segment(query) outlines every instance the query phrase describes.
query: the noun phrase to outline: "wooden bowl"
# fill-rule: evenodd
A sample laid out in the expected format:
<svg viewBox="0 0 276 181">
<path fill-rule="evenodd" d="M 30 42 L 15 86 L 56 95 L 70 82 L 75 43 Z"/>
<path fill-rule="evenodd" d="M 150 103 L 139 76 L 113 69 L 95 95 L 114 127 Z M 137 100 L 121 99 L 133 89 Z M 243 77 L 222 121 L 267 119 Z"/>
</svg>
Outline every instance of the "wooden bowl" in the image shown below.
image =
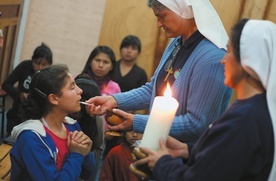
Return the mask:
<svg viewBox="0 0 276 181">
<path fill-rule="evenodd" d="M 107 110 L 105 115 L 105 119 L 108 124 L 112 126 L 115 126 L 119 124 L 123 123 L 123 118 L 120 116 L 112 112 L 111 110 Z M 105 134 L 112 136 L 122 136 L 122 133 L 117 131 L 106 131 Z"/>
<path fill-rule="evenodd" d="M 109 125 L 114 126 L 115 126 L 119 124 L 123 123 L 123 118 L 120 116 L 112 112 L 111 110 L 107 110 L 105 116 L 106 121 Z"/>
</svg>

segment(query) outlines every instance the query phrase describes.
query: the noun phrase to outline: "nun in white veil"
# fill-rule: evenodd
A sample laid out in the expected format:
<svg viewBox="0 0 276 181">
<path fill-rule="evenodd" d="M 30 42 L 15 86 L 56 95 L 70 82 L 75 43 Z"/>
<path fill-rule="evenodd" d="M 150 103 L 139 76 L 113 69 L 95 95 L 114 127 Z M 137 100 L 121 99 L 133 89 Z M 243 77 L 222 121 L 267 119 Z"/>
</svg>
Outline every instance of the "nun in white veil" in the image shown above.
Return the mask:
<svg viewBox="0 0 276 181">
<path fill-rule="evenodd" d="M 232 29 L 231 36 L 227 45 L 227 53 L 221 62 L 224 64 L 224 83 L 235 90 L 237 94 L 237 99 L 221 117 L 212 124 L 208 128 L 197 142 L 193 145 L 182 143 L 171 137 L 166 141 L 160 140 L 160 151 L 153 151 L 146 148 L 139 148 L 149 156 L 134 163 L 136 166 L 147 163 L 153 171 L 154 178 L 157 180 L 210 180 L 214 181 L 255 180 L 263 180 L 276 181 L 276 166 L 275 159 L 276 151 L 275 147 L 276 143 L 276 83 L 275 79 L 276 75 L 276 25 L 270 21 L 260 20 L 251 20 L 243 19 L 236 24 Z M 188 160 L 186 164 L 181 165 L 175 160 L 179 157 Z"/>
<path fill-rule="evenodd" d="M 274 157 L 273 164 L 270 175 L 269 181 L 276 181 L 276 161 L 275 157 L 276 153 L 276 99 L 276 38 L 276 26 L 273 22 L 261 20 L 249 20 L 246 24 L 243 30 L 240 42 L 240 49 L 241 63 L 246 72 L 254 78 L 261 82 L 266 91 L 267 102 L 269 110 L 270 115 L 272 120 L 274 135 Z"/>
</svg>

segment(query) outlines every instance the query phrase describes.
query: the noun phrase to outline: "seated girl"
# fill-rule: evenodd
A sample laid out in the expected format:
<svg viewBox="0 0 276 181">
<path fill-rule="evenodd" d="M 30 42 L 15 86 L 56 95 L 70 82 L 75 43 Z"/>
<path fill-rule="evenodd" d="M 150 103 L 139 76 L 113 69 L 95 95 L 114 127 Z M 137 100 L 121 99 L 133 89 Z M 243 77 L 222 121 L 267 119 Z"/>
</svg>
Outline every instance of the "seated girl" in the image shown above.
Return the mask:
<svg viewBox="0 0 276 181">
<path fill-rule="evenodd" d="M 30 91 L 26 101 L 21 104 L 21 112 L 24 122 L 15 127 L 12 131 L 12 136 L 16 141 L 10 153 L 11 159 L 11 180 L 68 180 L 72 181 L 80 178 L 84 179 L 89 178 L 94 168 L 95 161 L 91 152 L 92 141 L 88 136 L 83 133 L 77 121 L 67 117 L 68 114 L 80 111 L 81 107 L 80 102 L 82 91 L 76 84 L 67 67 L 60 65 L 54 65 L 41 70 L 34 74 L 30 86 Z"/>
</svg>

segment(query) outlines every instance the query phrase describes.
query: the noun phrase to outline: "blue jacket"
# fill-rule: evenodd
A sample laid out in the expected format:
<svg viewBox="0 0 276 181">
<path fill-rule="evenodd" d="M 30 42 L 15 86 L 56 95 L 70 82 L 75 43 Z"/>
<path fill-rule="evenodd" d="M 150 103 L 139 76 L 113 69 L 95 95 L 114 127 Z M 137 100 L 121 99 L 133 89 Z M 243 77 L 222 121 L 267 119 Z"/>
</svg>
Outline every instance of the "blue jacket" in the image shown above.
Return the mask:
<svg viewBox="0 0 276 181">
<path fill-rule="evenodd" d="M 217 119 L 227 108 L 232 94 L 232 90 L 224 85 L 224 78 L 223 65 L 220 63 L 225 54 L 225 49 L 220 49 L 207 39 L 203 39 L 197 46 L 192 53 L 181 70 L 179 75 L 172 86 L 173 97 L 177 99 L 179 103 L 179 107 L 174 118 L 170 132 L 170 135 L 184 142 L 195 142 L 209 125 Z M 150 109 L 154 100 L 156 91 L 156 78 L 175 46 L 179 37 L 172 40 L 170 44 L 167 47 L 155 72 L 150 81 L 141 87 L 127 92 L 113 95 L 118 104 L 118 108 L 128 111 L 131 110 Z M 134 117 L 133 127 L 134 131 L 140 132 L 144 132 L 145 127 L 149 116 L 136 114 Z"/>
<path fill-rule="evenodd" d="M 74 152 L 70 152 L 68 157 L 61 169 L 57 171 L 56 162 L 56 156 L 58 151 L 53 141 L 50 136 L 46 133 L 42 124 L 39 120 L 28 120 L 15 127 L 12 132 L 12 136 L 16 141 L 10 153 L 11 161 L 12 165 L 11 170 L 11 181 L 35 180 L 44 181 L 42 180 L 52 181 L 56 180 L 61 181 L 61 180 L 68 181 L 78 180 L 79 176 L 84 179 L 89 177 L 92 173 L 94 169 L 95 161 L 92 152 L 91 152 L 86 156 Z M 74 120 L 70 118 L 66 117 L 66 121 L 64 123 L 70 131 L 81 130 L 79 124 Z"/>
</svg>

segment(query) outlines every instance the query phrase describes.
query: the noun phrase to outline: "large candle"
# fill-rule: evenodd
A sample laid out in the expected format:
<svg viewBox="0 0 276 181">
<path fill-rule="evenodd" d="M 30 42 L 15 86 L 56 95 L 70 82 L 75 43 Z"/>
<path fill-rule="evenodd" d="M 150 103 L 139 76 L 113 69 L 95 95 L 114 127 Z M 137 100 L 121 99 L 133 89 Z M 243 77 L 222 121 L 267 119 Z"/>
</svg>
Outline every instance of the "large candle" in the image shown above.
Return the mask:
<svg viewBox="0 0 276 181">
<path fill-rule="evenodd" d="M 159 144 L 160 137 L 166 140 L 170 130 L 172 122 L 175 116 L 176 111 L 179 105 L 176 99 L 172 97 L 172 94 L 169 85 L 167 85 L 167 88 L 164 94 L 164 96 L 159 96 L 155 97 L 153 104 L 147 124 L 144 133 L 140 146 L 143 147 L 148 148 L 155 151 L 160 149 Z"/>
</svg>

